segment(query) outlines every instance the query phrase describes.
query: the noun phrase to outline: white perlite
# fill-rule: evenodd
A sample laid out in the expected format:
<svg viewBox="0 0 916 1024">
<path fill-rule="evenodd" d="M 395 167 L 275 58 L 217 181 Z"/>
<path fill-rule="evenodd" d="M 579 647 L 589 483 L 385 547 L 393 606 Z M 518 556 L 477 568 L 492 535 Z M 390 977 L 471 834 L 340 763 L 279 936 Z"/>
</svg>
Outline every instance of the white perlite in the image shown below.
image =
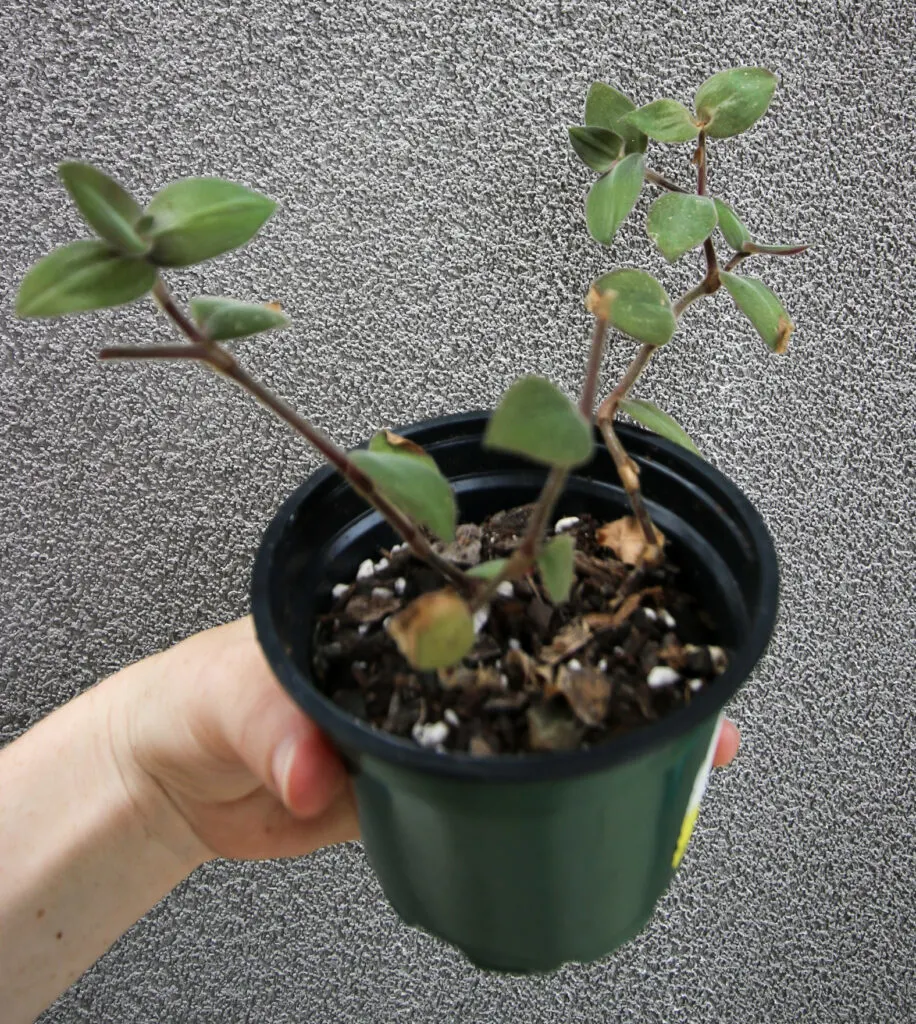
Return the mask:
<svg viewBox="0 0 916 1024">
<path fill-rule="evenodd" d="M 375 565 L 375 571 L 380 572 L 388 567 L 389 563 L 388 559 L 382 557 Z"/>
<path fill-rule="evenodd" d="M 458 714 L 453 709 L 449 708 L 444 711 L 444 718 L 447 723 L 453 727 L 457 727 L 461 724 Z"/>
<path fill-rule="evenodd" d="M 657 618 L 657 614 L 653 609 L 649 608 L 643 608 L 642 610 L 645 616 L 650 622 L 654 622 Z"/>
<path fill-rule="evenodd" d="M 577 659 L 574 658 L 569 660 L 568 667 L 570 671 L 581 671 L 582 667 L 581 662 Z"/>
<path fill-rule="evenodd" d="M 520 641 L 515 638 L 510 638 L 508 641 L 508 645 L 510 649 L 516 651 L 521 650 L 521 645 Z"/>
<path fill-rule="evenodd" d="M 406 578 L 397 578 L 394 583 L 394 590 L 397 595 L 403 595 L 406 589 Z"/>
<path fill-rule="evenodd" d="M 658 613 L 662 622 L 667 629 L 674 629 L 676 625 L 676 621 L 669 611 L 663 609 Z"/>
<path fill-rule="evenodd" d="M 369 624 L 363 623 L 358 626 L 358 635 L 364 635 L 368 632 L 369 628 Z"/>
<path fill-rule="evenodd" d="M 479 609 L 474 613 L 473 618 L 474 630 L 475 634 L 479 634 L 486 624 L 489 616 L 489 606 L 484 607 Z"/>
<path fill-rule="evenodd" d="M 569 529 L 578 524 L 580 520 L 579 517 L 574 516 L 570 516 L 559 519 L 556 523 L 554 529 L 554 533 L 559 533 Z"/>
<path fill-rule="evenodd" d="M 709 646 L 708 649 L 714 671 L 718 674 L 722 674 L 727 667 L 728 660 L 724 650 L 720 647 L 716 646 Z"/>
<path fill-rule="evenodd" d="M 703 688 L 703 680 L 698 678 L 694 678 L 687 681 L 689 682 L 687 684 L 691 691 L 696 692 Z"/>
<path fill-rule="evenodd" d="M 389 598 L 393 596 L 392 590 L 382 587 L 374 587 L 371 593 L 373 597 L 381 599 Z"/>
<path fill-rule="evenodd" d="M 333 598 L 338 599 L 349 591 L 349 585 L 344 583 L 340 583 L 333 586 L 332 593 Z"/>
<path fill-rule="evenodd" d="M 507 580 L 504 580 L 498 584 L 496 592 L 500 597 L 510 598 L 514 596 L 514 588 L 512 582 Z"/>
<path fill-rule="evenodd" d="M 357 571 L 356 578 L 358 580 L 369 578 L 375 573 L 374 564 L 372 559 L 365 559 L 360 565 Z"/>
<path fill-rule="evenodd" d="M 437 747 L 444 742 L 449 733 L 449 725 L 443 721 L 425 724 L 417 723 L 413 726 L 412 735 L 415 741 L 421 746 L 427 748 Z"/>
<path fill-rule="evenodd" d="M 671 685 L 679 681 L 680 677 L 679 673 L 667 666 L 655 666 L 649 673 L 647 677 L 647 683 L 652 688 L 659 688 Z"/>
</svg>

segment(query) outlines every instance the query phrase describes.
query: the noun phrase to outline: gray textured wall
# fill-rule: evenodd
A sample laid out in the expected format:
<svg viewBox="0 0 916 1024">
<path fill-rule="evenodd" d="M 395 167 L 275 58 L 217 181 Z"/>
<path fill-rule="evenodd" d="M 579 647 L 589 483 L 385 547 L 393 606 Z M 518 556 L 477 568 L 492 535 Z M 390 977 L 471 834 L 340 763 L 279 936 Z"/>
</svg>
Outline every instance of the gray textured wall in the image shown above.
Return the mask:
<svg viewBox="0 0 916 1024">
<path fill-rule="evenodd" d="M 813 240 L 813 254 L 765 268 L 800 325 L 787 357 L 771 358 L 721 295 L 687 315 L 683 336 L 657 360 L 641 394 L 664 402 L 761 508 L 776 537 L 785 572 L 782 618 L 772 647 L 732 711 L 746 736 L 739 763 L 715 778 L 686 864 L 645 935 L 605 962 L 523 982 L 481 974 L 436 941 L 403 928 L 386 905 L 357 845 L 296 863 L 208 865 L 150 913 L 43 1018 L 44 1022 L 593 1022 L 901 1022 L 914 1020 L 914 543 L 912 506 L 914 395 L 914 10 L 910 3 L 740 0 L 503 3 L 138 0 L 130 4 L 7 0 L 0 9 L 3 174 L 0 183 L 0 465 L 0 739 L 6 740 L 107 672 L 194 631 L 245 612 L 251 557 L 270 514 L 317 460 L 245 397 L 189 367 L 98 366 L 93 352 L 108 341 L 168 336 L 148 307 L 57 323 L 18 323 L 9 315 L 14 287 L 31 260 L 82 231 L 54 176 L 62 157 L 96 160 L 145 196 L 176 175 L 214 173 L 266 190 L 284 206 L 254 248 L 174 279 L 175 287 L 283 301 L 296 329 L 243 348 L 250 367 L 347 443 L 381 424 L 490 404 L 520 370 L 546 373 L 572 392 L 581 377 L 588 324 L 581 303 L 585 282 L 620 259 L 662 269 L 641 238 L 644 202 L 612 259 L 587 239 L 580 204 L 589 176 L 566 151 L 565 124 L 577 121 L 588 82 L 609 79 L 644 102 L 667 92 L 686 100 L 704 76 L 731 63 L 766 63 L 783 77 L 770 117 L 732 145 L 712 145 L 711 188 L 736 203 L 763 238 Z M 675 292 L 696 269 L 691 259 L 663 278 Z M 620 339 L 611 350 L 607 380 L 632 350 Z M 671 149 L 657 165 L 682 173 Z"/>
</svg>

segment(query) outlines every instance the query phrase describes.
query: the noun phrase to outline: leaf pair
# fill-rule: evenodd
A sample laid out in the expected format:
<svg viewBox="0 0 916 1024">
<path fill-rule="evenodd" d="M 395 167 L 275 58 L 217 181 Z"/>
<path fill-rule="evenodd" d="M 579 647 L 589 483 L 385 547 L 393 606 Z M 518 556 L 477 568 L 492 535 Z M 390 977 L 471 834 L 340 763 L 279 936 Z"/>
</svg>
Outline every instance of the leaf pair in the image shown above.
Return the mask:
<svg viewBox="0 0 916 1024">
<path fill-rule="evenodd" d="M 552 602 L 559 604 L 567 600 L 574 580 L 575 550 L 574 538 L 566 533 L 552 538 L 545 543 L 536 557 L 536 562 L 546 591 Z M 468 570 L 468 575 L 483 580 L 495 579 L 502 574 L 508 564 L 508 558 L 497 558 L 479 564 Z"/>
<path fill-rule="evenodd" d="M 748 129 L 766 112 L 777 84 L 776 75 L 761 67 L 738 67 L 715 74 L 706 80 L 698 89 L 694 99 L 695 114 L 682 104 L 672 99 L 657 100 L 627 114 L 623 119 L 625 123 L 657 141 L 668 143 L 683 143 L 697 138 L 701 131 L 712 138 L 724 138 L 736 135 Z"/>
<path fill-rule="evenodd" d="M 193 178 L 171 183 L 159 192 L 144 211 L 118 183 L 94 167 L 79 163 L 63 163 L 58 172 L 88 225 L 100 236 L 100 240 L 79 241 L 60 247 L 32 267 L 21 284 L 16 303 L 17 314 L 26 317 L 48 317 L 109 307 L 134 301 L 151 291 L 158 279 L 158 267 L 183 267 L 206 260 L 247 243 L 260 229 L 276 208 L 271 200 L 240 185 L 214 178 Z M 280 326 L 273 319 L 257 313 L 268 326 Z M 249 325 L 256 318 L 254 312 L 248 317 Z"/>
</svg>

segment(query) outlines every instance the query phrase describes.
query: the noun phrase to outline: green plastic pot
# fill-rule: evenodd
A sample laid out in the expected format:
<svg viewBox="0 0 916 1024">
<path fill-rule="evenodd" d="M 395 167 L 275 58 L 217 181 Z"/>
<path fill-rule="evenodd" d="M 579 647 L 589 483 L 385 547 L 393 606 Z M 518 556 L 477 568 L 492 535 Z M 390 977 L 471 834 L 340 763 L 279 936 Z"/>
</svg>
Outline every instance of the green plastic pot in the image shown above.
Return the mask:
<svg viewBox="0 0 916 1024">
<path fill-rule="evenodd" d="M 551 971 L 568 961 L 588 962 L 604 956 L 641 931 L 671 879 L 695 819 L 724 705 L 747 677 L 769 641 L 777 609 L 778 569 L 772 542 L 758 514 L 733 483 L 702 460 L 651 433 L 620 426 L 620 437 L 639 467 L 649 510 L 682 568 L 682 578 L 715 618 L 730 660 L 728 670 L 684 708 L 644 728 L 588 750 L 480 758 L 425 749 L 381 731 L 348 714 L 320 693 L 312 673 L 312 639 L 317 615 L 329 606 L 332 585 L 352 580 L 360 562 L 396 540 L 388 526 L 329 468 L 317 472 L 284 503 L 264 535 L 253 572 L 253 610 L 259 640 L 281 684 L 332 740 L 353 772 L 363 843 L 387 897 L 404 921 L 446 939 L 482 968 L 518 973 Z M 480 446 L 487 413 L 474 412 L 399 429 L 429 450 L 454 485 L 463 521 L 478 521 L 493 512 L 533 500 L 545 475 L 530 464 Z M 604 521 L 625 514 L 628 505 L 611 460 L 596 434 L 594 458 L 573 477 L 559 505 L 557 515 L 589 513 Z"/>
</svg>

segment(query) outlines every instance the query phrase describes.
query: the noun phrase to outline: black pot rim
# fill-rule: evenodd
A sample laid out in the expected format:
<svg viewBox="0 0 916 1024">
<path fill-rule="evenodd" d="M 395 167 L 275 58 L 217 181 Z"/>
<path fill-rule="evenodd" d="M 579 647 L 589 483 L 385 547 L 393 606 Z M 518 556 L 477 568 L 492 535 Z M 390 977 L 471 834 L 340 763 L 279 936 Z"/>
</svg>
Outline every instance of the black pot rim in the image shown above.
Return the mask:
<svg viewBox="0 0 916 1024">
<path fill-rule="evenodd" d="M 778 604 L 779 573 L 773 541 L 757 510 L 737 486 L 713 466 L 682 447 L 640 428 L 620 424 L 616 429 L 621 438 L 650 439 L 654 449 L 688 465 L 693 479 L 700 478 L 727 497 L 739 515 L 759 561 L 761 598 L 746 639 L 734 653 L 727 671 L 692 701 L 658 721 L 590 748 L 570 751 L 476 757 L 463 752 L 437 752 L 380 730 L 346 712 L 326 697 L 294 663 L 276 627 L 270 608 L 270 579 L 273 557 L 289 522 L 306 499 L 337 471 L 327 465 L 316 471 L 285 500 L 266 529 L 253 566 L 251 592 L 254 621 L 259 642 L 281 684 L 307 714 L 347 752 L 371 756 L 402 767 L 456 779 L 513 782 L 539 781 L 593 773 L 642 755 L 704 725 L 722 709 L 746 679 L 767 646 L 775 624 Z M 489 416 L 489 411 L 476 410 L 423 421 L 395 429 L 404 436 L 433 429 L 441 434 L 472 425 Z M 366 516 L 378 515 L 369 507 Z"/>
</svg>

